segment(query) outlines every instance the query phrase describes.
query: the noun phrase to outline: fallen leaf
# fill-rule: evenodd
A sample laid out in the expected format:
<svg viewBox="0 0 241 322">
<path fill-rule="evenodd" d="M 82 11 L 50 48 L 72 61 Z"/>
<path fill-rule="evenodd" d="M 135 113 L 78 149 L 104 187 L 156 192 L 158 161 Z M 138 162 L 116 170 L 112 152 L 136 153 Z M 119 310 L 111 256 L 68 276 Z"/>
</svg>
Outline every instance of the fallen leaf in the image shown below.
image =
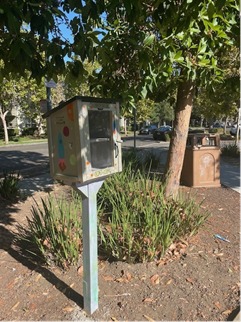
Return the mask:
<svg viewBox="0 0 241 322">
<path fill-rule="evenodd" d="M 43 241 L 43 245 L 47 247 L 46 248 L 50 249 L 49 248 L 51 247 L 50 242 L 48 238 L 47 238 Z"/>
<path fill-rule="evenodd" d="M 114 321 L 118 321 L 115 317 L 111 317 L 111 320 Z"/>
<path fill-rule="evenodd" d="M 106 265 L 104 261 L 101 261 L 98 266 L 100 270 L 104 269 Z"/>
<path fill-rule="evenodd" d="M 193 285 L 194 283 L 193 279 L 189 278 L 185 278 L 187 279 L 185 280 Z"/>
<path fill-rule="evenodd" d="M 186 301 L 184 302 L 188 304 L 189 302 L 184 298 L 178 298 L 181 300 Z"/>
<path fill-rule="evenodd" d="M 105 225 L 105 230 L 106 228 L 107 232 L 111 234 L 112 233 L 112 229 L 111 225 Z"/>
<path fill-rule="evenodd" d="M 221 305 L 218 301 L 214 303 L 217 308 L 220 309 L 221 309 Z"/>
<path fill-rule="evenodd" d="M 221 211 L 224 209 L 222 208 L 217 209 L 220 211 Z"/>
<path fill-rule="evenodd" d="M 20 303 L 21 302 L 17 302 L 12 308 L 12 310 L 15 310 L 18 306 Z"/>
<path fill-rule="evenodd" d="M 224 253 L 218 253 L 215 255 L 219 257 L 224 255 Z"/>
<path fill-rule="evenodd" d="M 39 273 L 35 279 L 36 282 L 40 279 L 42 275 L 40 274 Z"/>
<path fill-rule="evenodd" d="M 124 278 L 123 277 L 115 279 L 115 281 L 121 283 L 126 282 L 128 281 Z"/>
<path fill-rule="evenodd" d="M 127 272 L 126 274 L 126 278 L 129 282 L 132 278 L 132 275 L 131 274 Z"/>
<path fill-rule="evenodd" d="M 171 284 L 173 281 L 171 278 L 170 280 L 167 280 L 169 281 L 165 284 L 167 285 Z"/>
<path fill-rule="evenodd" d="M 160 282 L 160 278 L 158 274 L 154 274 L 156 275 L 152 275 L 150 278 L 152 284 L 155 285 L 159 284 Z"/>
<path fill-rule="evenodd" d="M 104 274 L 103 279 L 106 281 L 114 281 L 114 278 L 111 276 L 106 275 L 106 277 Z"/>
<path fill-rule="evenodd" d="M 222 313 L 223 315 L 227 315 L 231 313 L 232 311 L 233 310 L 228 310 L 230 309 L 223 311 Z"/>
<path fill-rule="evenodd" d="M 148 316 L 144 314 L 143 316 L 149 321 L 155 321 L 153 319 Z"/>
<path fill-rule="evenodd" d="M 156 302 L 157 301 L 152 298 L 146 298 L 141 302 L 148 303 Z"/>
<path fill-rule="evenodd" d="M 77 274 L 80 275 L 84 274 L 83 273 L 83 266 L 79 266 L 77 270 Z"/>
<path fill-rule="evenodd" d="M 67 312 L 71 312 L 75 309 L 74 308 L 70 306 L 66 306 L 66 307 L 62 309 L 63 311 Z"/>
</svg>

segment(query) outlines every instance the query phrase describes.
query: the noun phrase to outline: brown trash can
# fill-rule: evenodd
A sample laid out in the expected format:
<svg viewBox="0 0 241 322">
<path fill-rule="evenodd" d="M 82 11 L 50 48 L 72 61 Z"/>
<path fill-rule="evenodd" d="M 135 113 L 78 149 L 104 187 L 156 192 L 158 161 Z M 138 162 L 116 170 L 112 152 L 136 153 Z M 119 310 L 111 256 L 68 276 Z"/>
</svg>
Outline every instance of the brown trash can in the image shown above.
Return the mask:
<svg viewBox="0 0 241 322">
<path fill-rule="evenodd" d="M 202 133 L 203 134 L 189 134 L 188 136 L 182 171 L 181 176 L 181 183 L 188 186 L 193 187 L 220 187 L 220 140 L 219 135 L 214 135 Z"/>
</svg>

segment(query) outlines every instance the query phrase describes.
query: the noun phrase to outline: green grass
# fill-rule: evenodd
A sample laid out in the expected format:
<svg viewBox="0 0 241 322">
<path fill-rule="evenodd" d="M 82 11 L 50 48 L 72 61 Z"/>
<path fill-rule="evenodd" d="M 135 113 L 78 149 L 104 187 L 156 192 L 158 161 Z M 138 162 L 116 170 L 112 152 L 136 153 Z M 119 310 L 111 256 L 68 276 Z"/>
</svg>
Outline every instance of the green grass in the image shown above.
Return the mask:
<svg viewBox="0 0 241 322">
<path fill-rule="evenodd" d="M 25 144 L 36 143 L 47 142 L 47 139 L 42 139 L 27 137 L 17 137 L 18 141 L 9 140 L 9 141 L 8 145 Z M 5 142 L 4 140 L 0 140 L 0 146 L 6 146 Z"/>
<path fill-rule="evenodd" d="M 145 160 L 133 150 L 123 153 L 123 172 L 115 174 L 106 179 L 97 196 L 98 208 L 99 250 L 105 253 L 107 257 L 132 263 L 157 260 L 163 256 L 171 244 L 196 233 L 208 216 L 192 198 L 180 195 L 175 199 L 166 199 L 164 195 L 165 185 L 156 174 L 150 173 L 151 163 L 155 163 L 155 155 L 148 154 Z M 47 264 L 53 263 L 65 268 L 72 264 L 76 264 L 82 249 L 81 201 L 79 195 L 73 192 L 71 194 L 55 197 L 49 195 L 47 199 L 42 199 L 40 203 L 34 202 L 31 210 L 32 216 L 27 219 L 27 226 L 19 226 L 17 238 L 17 243 L 24 254 L 26 251 L 37 259 L 41 258 Z"/>
<path fill-rule="evenodd" d="M 56 264 L 66 269 L 70 264 L 76 264 L 79 258 L 82 248 L 82 230 L 81 209 L 82 205 L 80 197 L 74 192 L 69 196 L 64 195 L 58 196 L 49 195 L 46 199 L 42 199 L 40 204 L 35 201 L 31 209 L 32 216 L 29 219 L 27 216 L 27 226 L 18 225 L 18 232 L 16 238 L 16 242 L 24 254 L 27 252 L 36 259 L 40 259 L 47 264 Z"/>
<path fill-rule="evenodd" d="M 8 200 L 12 200 L 17 198 L 19 194 L 19 185 L 20 177 L 19 173 L 11 172 L 4 172 L 3 174 L 3 178 L 0 179 L 0 196 L 5 199 Z"/>
<path fill-rule="evenodd" d="M 196 204 L 194 200 L 180 196 L 175 200 L 166 200 L 164 196 L 164 191 L 165 185 L 158 180 L 155 176 L 151 178 L 148 173 L 138 170 L 130 163 L 123 171 L 108 178 L 100 190 L 98 197 L 99 207 L 99 223 L 100 249 L 109 257 L 114 257 L 115 259 L 130 262 L 137 262 L 152 261 L 158 259 L 163 256 L 170 245 L 174 242 L 196 233 L 205 220 L 209 215 L 200 211 L 200 204 Z"/>
</svg>

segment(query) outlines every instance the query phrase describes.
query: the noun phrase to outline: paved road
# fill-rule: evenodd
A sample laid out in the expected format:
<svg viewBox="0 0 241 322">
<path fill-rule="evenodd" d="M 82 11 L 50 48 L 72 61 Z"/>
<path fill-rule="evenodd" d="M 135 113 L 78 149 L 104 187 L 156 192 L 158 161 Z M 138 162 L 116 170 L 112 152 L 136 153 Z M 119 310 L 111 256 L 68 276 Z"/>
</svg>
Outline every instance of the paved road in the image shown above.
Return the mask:
<svg viewBox="0 0 241 322">
<path fill-rule="evenodd" d="M 42 172 L 46 172 L 46 167 L 48 167 L 49 160 L 48 153 L 48 147 L 47 143 L 36 143 L 38 144 L 16 145 L 14 146 L 0 147 L 0 174 L 4 171 L 18 170 L 22 173 L 38 174 Z M 240 193 L 240 169 L 238 164 L 231 164 L 222 159 L 220 167 L 221 169 L 221 183 L 235 190 Z M 137 135 L 136 146 L 138 148 L 147 149 L 160 152 L 162 162 L 164 165 L 168 153 L 169 143 L 165 142 L 154 141 L 151 135 Z M 123 140 L 123 148 L 133 147 L 133 137 L 125 137 Z"/>
</svg>

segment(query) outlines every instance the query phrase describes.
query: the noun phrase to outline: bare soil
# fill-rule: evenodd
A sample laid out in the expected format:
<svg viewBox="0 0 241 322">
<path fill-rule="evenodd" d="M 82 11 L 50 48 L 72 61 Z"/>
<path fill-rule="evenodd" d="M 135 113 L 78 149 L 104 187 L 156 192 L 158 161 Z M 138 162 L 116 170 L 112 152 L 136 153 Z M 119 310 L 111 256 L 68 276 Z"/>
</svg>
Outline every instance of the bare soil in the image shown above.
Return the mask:
<svg viewBox="0 0 241 322">
<path fill-rule="evenodd" d="M 183 187 L 184 191 L 194 196 L 198 201 L 203 200 L 203 208 L 208 210 L 213 214 L 196 235 L 185 241 L 171 247 L 165 260 L 151 263 L 131 264 L 120 262 L 111 262 L 99 257 L 99 309 L 90 317 L 83 311 L 82 283 L 81 264 L 64 271 L 56 267 L 44 267 L 31 261 L 19 253 L 13 243 L 17 224 L 26 224 L 26 216 L 31 216 L 31 206 L 33 202 L 33 197 L 38 201 L 42 197 L 46 196 L 47 191 L 39 191 L 15 203 L 8 203 L 0 199 L 0 320 L 34 320 L 38 321 L 69 320 L 88 320 L 163 321 L 223 321 L 232 320 L 239 310 L 240 268 L 240 194 L 226 187 L 214 188 L 200 188 L 196 189 Z M 50 189 L 57 193 L 66 187 L 56 184 Z M 231 242 L 226 242 L 214 237 L 215 233 L 225 237 Z"/>
</svg>

